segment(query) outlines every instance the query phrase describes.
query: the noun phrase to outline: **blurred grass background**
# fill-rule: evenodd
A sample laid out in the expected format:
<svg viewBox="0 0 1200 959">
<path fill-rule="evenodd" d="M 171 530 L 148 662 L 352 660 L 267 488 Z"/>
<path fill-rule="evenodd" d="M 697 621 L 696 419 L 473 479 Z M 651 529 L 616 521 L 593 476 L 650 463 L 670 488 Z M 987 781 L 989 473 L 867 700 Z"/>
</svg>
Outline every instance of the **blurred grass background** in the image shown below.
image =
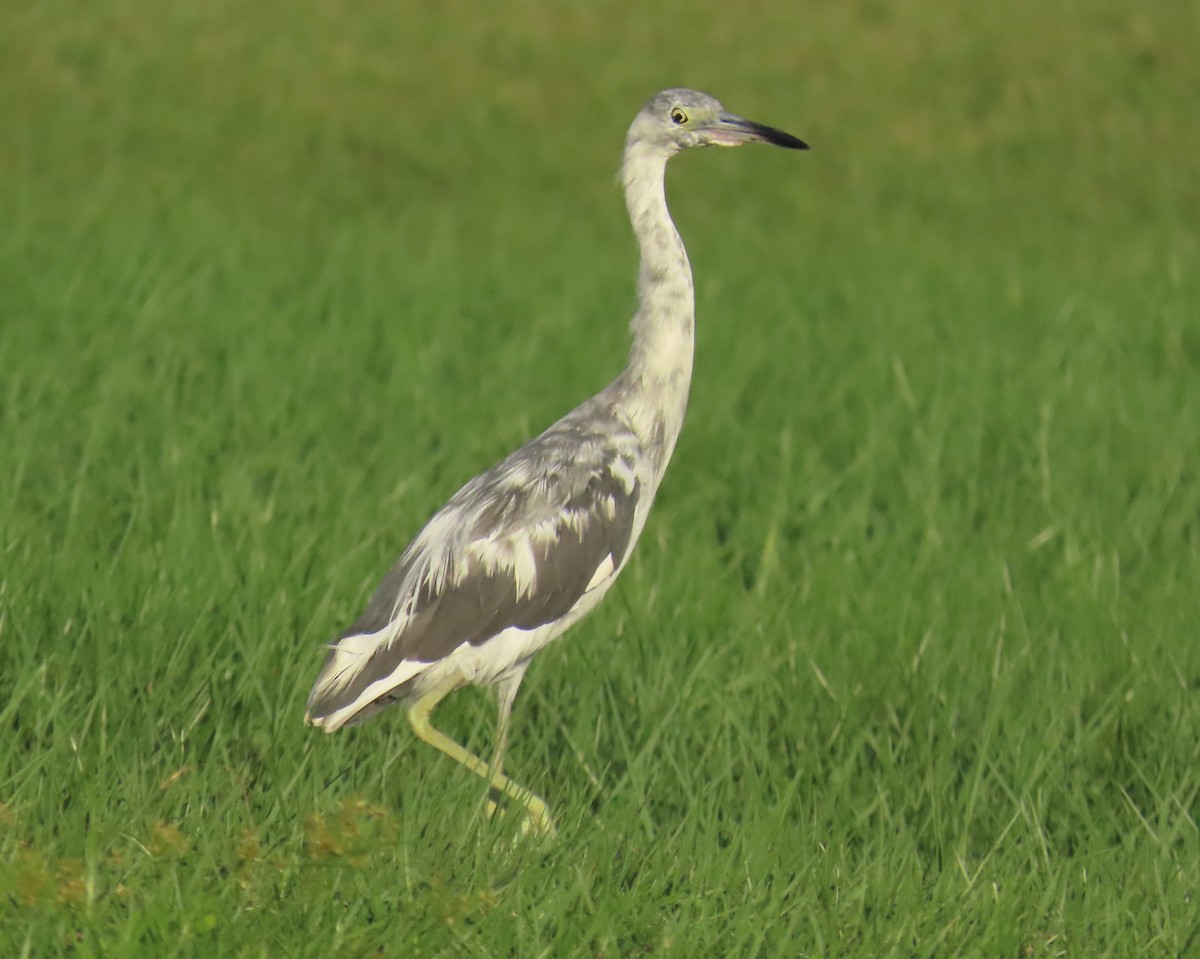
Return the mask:
<svg viewBox="0 0 1200 959">
<path fill-rule="evenodd" d="M 0 940 L 4 955 L 372 955 L 1187 956 L 1197 947 L 1200 504 L 1195 437 L 1200 433 L 1200 124 L 1200 14 L 1192 4 L 866 2 L 812 5 L 458 3 L 164 4 L 10 3 L 0 13 Z M 329 740 L 301 727 L 303 701 L 327 640 L 349 622 L 400 547 L 458 485 L 607 382 L 623 362 L 636 256 L 614 179 L 625 127 L 647 95 L 672 84 L 694 86 L 814 144 L 806 156 L 756 149 L 688 154 L 672 164 L 668 191 L 698 277 L 698 357 L 689 419 L 645 538 L 609 603 L 534 663 L 516 710 L 511 768 L 557 809 L 561 836 L 551 847 L 509 846 L 512 823 L 480 823 L 474 778 L 414 743 L 399 713 Z M 493 729 L 489 698 L 463 692 L 440 713 L 451 731 L 485 750 Z"/>
</svg>

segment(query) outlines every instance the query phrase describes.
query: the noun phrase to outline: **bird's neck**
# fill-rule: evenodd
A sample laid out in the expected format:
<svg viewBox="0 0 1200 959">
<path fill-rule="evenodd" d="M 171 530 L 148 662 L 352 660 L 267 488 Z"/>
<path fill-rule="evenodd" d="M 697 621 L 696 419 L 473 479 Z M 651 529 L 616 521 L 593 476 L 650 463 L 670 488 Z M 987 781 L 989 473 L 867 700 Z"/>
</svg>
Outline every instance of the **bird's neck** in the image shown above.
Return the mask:
<svg viewBox="0 0 1200 959">
<path fill-rule="evenodd" d="M 630 325 L 633 338 L 628 364 L 624 374 L 629 416 L 639 434 L 660 457 L 664 469 L 682 425 L 692 370 L 694 346 L 694 291 L 691 267 L 680 236 L 671 219 L 666 202 L 664 180 L 667 155 L 632 143 L 627 147 L 621 171 L 628 211 L 640 250 L 639 305 Z"/>
</svg>

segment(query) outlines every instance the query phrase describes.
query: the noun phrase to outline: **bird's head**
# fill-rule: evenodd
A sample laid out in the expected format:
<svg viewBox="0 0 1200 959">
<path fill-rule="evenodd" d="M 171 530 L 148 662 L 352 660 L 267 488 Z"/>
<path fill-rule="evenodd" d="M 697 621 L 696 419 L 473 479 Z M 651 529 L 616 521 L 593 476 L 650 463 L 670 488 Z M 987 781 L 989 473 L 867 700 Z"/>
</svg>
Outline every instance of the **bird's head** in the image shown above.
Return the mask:
<svg viewBox="0 0 1200 959">
<path fill-rule="evenodd" d="M 771 127 L 748 120 L 728 112 L 718 100 L 707 94 L 689 89 L 678 88 L 662 91 L 647 101 L 635 118 L 627 136 L 627 147 L 639 146 L 671 155 L 691 147 L 712 145 L 735 146 L 751 142 L 762 142 L 793 149 L 807 149 L 808 145 L 796 137 Z"/>
</svg>

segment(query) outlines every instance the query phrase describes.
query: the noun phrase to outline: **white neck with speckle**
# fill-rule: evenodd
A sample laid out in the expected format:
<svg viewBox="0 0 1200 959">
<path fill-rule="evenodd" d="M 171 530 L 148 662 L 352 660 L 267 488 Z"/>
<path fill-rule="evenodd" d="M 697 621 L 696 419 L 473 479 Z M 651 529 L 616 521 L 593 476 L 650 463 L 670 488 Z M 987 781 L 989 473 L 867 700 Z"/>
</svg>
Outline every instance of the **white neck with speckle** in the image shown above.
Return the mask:
<svg viewBox="0 0 1200 959">
<path fill-rule="evenodd" d="M 664 179 L 668 154 L 635 141 L 626 145 L 621 175 L 628 210 L 640 251 L 638 290 L 639 307 L 631 322 L 633 341 L 626 370 L 622 376 L 626 389 L 626 409 L 635 428 L 664 470 L 682 425 L 693 366 L 694 340 L 694 288 L 690 264 L 680 236 L 671 219 L 666 203 Z"/>
</svg>

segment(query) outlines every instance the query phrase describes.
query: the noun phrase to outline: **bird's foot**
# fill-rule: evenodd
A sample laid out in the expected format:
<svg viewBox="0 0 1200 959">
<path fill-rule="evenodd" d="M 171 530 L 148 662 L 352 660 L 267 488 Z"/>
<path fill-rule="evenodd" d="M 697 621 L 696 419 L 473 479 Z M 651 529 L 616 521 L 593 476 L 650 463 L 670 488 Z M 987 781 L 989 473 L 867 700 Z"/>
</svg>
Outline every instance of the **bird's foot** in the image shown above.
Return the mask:
<svg viewBox="0 0 1200 959">
<path fill-rule="evenodd" d="M 522 823 L 522 838 L 527 838 L 531 836 L 535 838 L 554 838 L 556 834 L 556 829 L 553 819 L 544 807 L 539 811 L 526 809 L 526 815 Z"/>
<path fill-rule="evenodd" d="M 556 828 L 544 801 L 534 795 L 527 800 L 522 799 L 524 816 L 521 825 L 520 838 L 553 838 L 556 834 Z M 483 815 L 489 820 L 494 819 L 501 809 L 499 800 L 505 795 L 499 791 L 492 790 L 486 802 Z M 516 797 L 509 796 L 510 801 Z"/>
</svg>

